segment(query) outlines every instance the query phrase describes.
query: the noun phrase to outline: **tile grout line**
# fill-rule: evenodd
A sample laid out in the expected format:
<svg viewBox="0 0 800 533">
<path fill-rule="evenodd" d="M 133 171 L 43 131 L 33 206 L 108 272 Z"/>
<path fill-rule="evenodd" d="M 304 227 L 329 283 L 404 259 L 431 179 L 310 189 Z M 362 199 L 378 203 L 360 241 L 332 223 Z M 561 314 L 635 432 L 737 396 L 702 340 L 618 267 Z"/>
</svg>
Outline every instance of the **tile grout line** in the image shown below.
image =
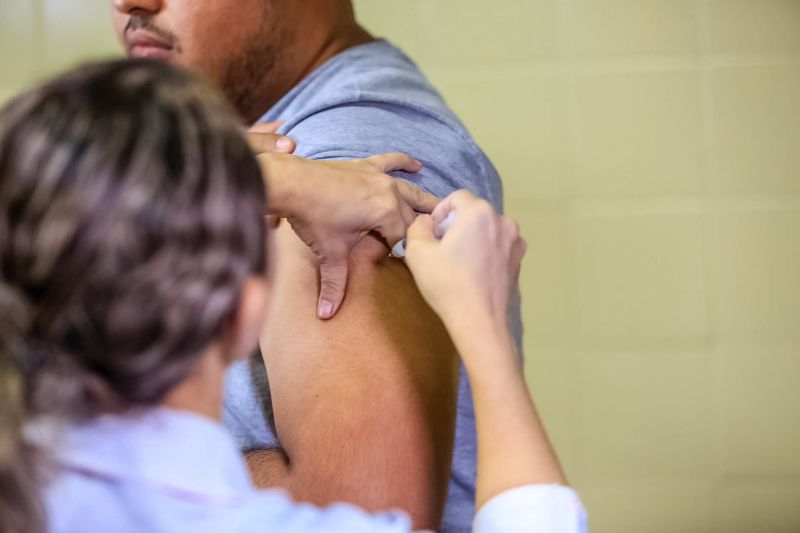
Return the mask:
<svg viewBox="0 0 800 533">
<path fill-rule="evenodd" d="M 557 133 L 560 147 L 558 149 L 559 157 L 556 168 L 560 175 L 557 189 L 562 197 L 566 197 L 571 188 L 572 172 L 572 161 L 569 154 L 574 143 L 574 133 L 577 124 L 569 96 L 568 82 L 563 66 L 572 37 L 572 28 L 569 22 L 573 7 L 572 0 L 551 0 L 555 25 L 555 62 L 550 71 L 554 77 L 556 85 L 558 107 L 557 114 Z M 575 464 L 571 470 L 580 474 L 585 462 L 585 454 L 579 437 L 581 424 L 579 407 L 580 391 L 575 388 L 580 381 L 583 370 L 582 358 L 575 350 L 569 350 L 575 374 L 571 383 L 574 388 L 568 396 L 570 402 L 569 409 L 572 415 L 569 427 L 569 434 L 571 441 L 571 448 Z M 566 266 L 566 275 L 570 282 L 565 284 L 569 317 L 577 327 L 579 321 L 578 300 L 575 287 L 575 260 L 572 245 L 564 248 Z M 572 241 L 572 220 L 566 217 L 564 230 Z"/>
<path fill-rule="evenodd" d="M 710 410 L 711 416 L 710 424 L 712 428 L 710 449 L 713 477 L 713 488 L 710 515 L 712 531 L 719 531 L 718 516 L 721 494 L 723 470 L 723 458 L 725 451 L 723 419 L 724 407 L 722 400 L 724 369 L 726 362 L 720 350 L 719 341 L 718 305 L 720 294 L 715 260 L 719 253 L 718 211 L 706 211 L 704 261 L 708 297 L 706 303 L 709 336 L 711 340 L 711 348 L 709 353 L 711 386 Z M 701 137 L 703 144 L 705 175 L 703 182 L 705 191 L 705 198 L 712 203 L 717 199 L 713 196 L 719 169 L 717 160 L 716 139 L 717 126 L 715 122 L 716 112 L 713 81 L 712 62 L 709 58 L 711 50 L 711 0 L 696 0 L 697 26 L 699 42 L 699 85 L 702 114 L 702 124 Z"/>
</svg>

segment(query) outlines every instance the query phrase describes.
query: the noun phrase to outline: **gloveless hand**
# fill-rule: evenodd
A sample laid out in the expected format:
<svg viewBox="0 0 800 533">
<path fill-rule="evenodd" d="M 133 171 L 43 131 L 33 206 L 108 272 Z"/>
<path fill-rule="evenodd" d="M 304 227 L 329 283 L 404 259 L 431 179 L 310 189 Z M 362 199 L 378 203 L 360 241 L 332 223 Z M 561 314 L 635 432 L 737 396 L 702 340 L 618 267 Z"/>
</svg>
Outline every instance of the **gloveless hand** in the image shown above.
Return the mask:
<svg viewBox="0 0 800 533">
<path fill-rule="evenodd" d="M 318 305 L 318 316 L 323 319 L 333 318 L 344 299 L 347 282 L 349 257 L 354 247 L 371 232 L 378 232 L 390 247 L 405 237 L 408 227 L 414 222 L 417 213 L 429 213 L 438 205 L 439 199 L 404 181 L 393 178 L 386 173 L 394 171 L 417 172 L 423 168 L 420 163 L 405 154 L 391 153 L 358 160 L 334 161 L 314 161 L 292 156 L 273 154 L 259 157 L 275 194 L 271 197 L 279 199 L 271 206 L 273 214 L 287 219 L 296 233 L 311 249 L 319 261 L 321 287 Z"/>
<path fill-rule="evenodd" d="M 460 333 L 452 329 L 469 329 L 473 326 L 490 323 L 504 329 L 507 322 L 509 299 L 518 278 L 521 262 L 526 250 L 526 243 L 520 236 L 518 225 L 513 221 L 496 213 L 490 204 L 464 189 L 450 195 L 438 205 L 431 216 L 420 216 L 408 230 L 406 250 L 406 261 L 424 298 L 443 320 L 454 337 Z M 436 225 L 442 221 L 454 210 L 456 219 L 441 239 L 435 233 Z"/>
<path fill-rule="evenodd" d="M 272 153 L 282 153 L 289 154 L 293 153 L 296 147 L 295 143 L 291 138 L 277 133 L 278 129 L 283 125 L 283 121 L 274 121 L 257 123 L 245 132 L 246 138 L 253 152 L 257 155 Z"/>
</svg>

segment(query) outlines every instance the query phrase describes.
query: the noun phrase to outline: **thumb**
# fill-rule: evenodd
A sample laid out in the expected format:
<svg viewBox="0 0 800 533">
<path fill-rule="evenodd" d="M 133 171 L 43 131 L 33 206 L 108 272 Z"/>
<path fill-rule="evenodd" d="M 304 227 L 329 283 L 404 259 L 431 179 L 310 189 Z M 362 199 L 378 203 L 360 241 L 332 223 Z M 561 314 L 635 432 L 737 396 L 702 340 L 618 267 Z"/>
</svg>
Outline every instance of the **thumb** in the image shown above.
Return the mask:
<svg viewBox="0 0 800 533">
<path fill-rule="evenodd" d="M 283 135 L 268 133 L 257 133 L 252 131 L 247 133 L 246 139 L 251 148 L 256 155 L 271 153 L 293 153 L 296 147 L 295 141 Z"/>
<path fill-rule="evenodd" d="M 249 131 L 255 133 L 261 133 L 274 134 L 284 125 L 284 121 L 276 120 L 277 121 L 265 122 L 260 122 L 255 124 L 249 128 Z"/>
<path fill-rule="evenodd" d="M 333 318 L 338 311 L 341 304 L 344 298 L 347 283 L 348 269 L 348 261 L 346 257 L 344 258 L 323 258 L 320 264 L 320 294 L 318 304 L 318 317 L 323 320 L 327 320 Z"/>
<path fill-rule="evenodd" d="M 366 159 L 368 161 L 383 172 L 404 171 L 414 173 L 419 172 L 423 168 L 421 163 L 406 154 L 398 152 L 393 152 L 377 155 Z"/>
<path fill-rule="evenodd" d="M 419 215 L 416 219 L 410 226 L 407 233 L 407 242 L 410 244 L 415 241 L 436 241 L 433 216 L 427 215 Z"/>
</svg>

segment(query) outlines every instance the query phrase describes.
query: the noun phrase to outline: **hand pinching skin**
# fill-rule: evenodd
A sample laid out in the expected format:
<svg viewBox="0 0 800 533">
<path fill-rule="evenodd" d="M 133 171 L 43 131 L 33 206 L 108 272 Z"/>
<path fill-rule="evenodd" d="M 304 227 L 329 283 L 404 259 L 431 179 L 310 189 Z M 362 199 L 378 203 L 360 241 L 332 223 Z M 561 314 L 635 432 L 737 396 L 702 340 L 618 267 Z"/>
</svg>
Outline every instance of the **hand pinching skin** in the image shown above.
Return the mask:
<svg viewBox="0 0 800 533">
<path fill-rule="evenodd" d="M 455 221 L 455 211 L 451 211 L 445 219 L 436 225 L 435 232 L 438 238 L 442 238 L 446 232 L 452 225 Z M 407 240 L 403 239 L 397 243 L 392 249 L 391 255 L 396 258 L 404 258 L 406 254 L 406 248 Z"/>
</svg>

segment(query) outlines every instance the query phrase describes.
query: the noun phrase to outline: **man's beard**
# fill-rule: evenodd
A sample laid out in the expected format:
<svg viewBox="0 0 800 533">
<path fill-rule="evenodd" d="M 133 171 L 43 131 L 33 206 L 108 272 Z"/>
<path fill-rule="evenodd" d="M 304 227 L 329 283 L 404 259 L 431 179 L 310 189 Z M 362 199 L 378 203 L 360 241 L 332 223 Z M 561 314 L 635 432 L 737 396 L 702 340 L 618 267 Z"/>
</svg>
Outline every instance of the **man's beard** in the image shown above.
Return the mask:
<svg viewBox="0 0 800 533">
<path fill-rule="evenodd" d="M 286 54 L 284 43 L 286 37 L 281 29 L 271 25 L 265 25 L 264 29 L 250 41 L 251 45 L 241 53 L 229 59 L 225 64 L 220 66 L 219 77 L 216 81 L 230 103 L 246 121 L 256 121 L 260 115 L 268 110 L 263 107 L 268 104 L 264 100 L 270 96 L 265 93 L 270 84 L 267 78 L 273 76 L 277 78 L 281 75 L 275 70 L 279 65 L 279 55 Z"/>
</svg>

